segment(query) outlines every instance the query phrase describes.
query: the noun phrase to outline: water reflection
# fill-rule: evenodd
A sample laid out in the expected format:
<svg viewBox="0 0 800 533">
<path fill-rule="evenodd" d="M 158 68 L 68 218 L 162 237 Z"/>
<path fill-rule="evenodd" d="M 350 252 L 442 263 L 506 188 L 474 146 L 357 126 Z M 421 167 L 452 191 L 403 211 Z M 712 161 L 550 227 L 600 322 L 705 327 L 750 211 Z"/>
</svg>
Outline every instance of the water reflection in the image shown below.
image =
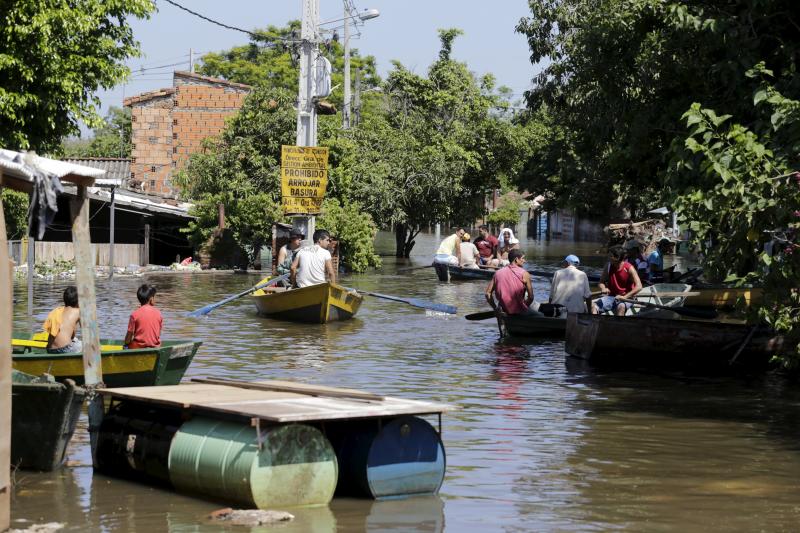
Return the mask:
<svg viewBox="0 0 800 533">
<path fill-rule="evenodd" d="M 291 324 L 256 316 L 254 304 L 244 297 L 200 319 L 186 318 L 186 312 L 240 291 L 261 279 L 258 275 L 203 274 L 153 275 L 97 281 L 98 307 L 102 336 L 121 338 L 130 313 L 136 307 L 135 288 L 144 281 L 159 286 L 158 305 L 164 315 L 164 338 L 201 338 L 205 340 L 187 376 L 241 379 L 289 379 L 455 403 L 461 409 L 444 416 L 443 436 L 448 466 L 440 497 L 382 502 L 337 499 L 325 508 L 291 510 L 297 520 L 278 527 L 280 531 L 494 531 L 656 530 L 706 528 L 736 530 L 794 530 L 797 524 L 800 463 L 800 398 L 794 386 L 775 376 L 749 379 L 594 371 L 565 360 L 562 340 L 500 341 L 495 321 L 469 322 L 462 315 L 485 309 L 484 282 L 439 283 L 430 267 L 398 274 L 399 269 L 427 263 L 437 243 L 422 233 L 410 261 L 385 257 L 382 271 L 343 278 L 346 286 L 458 305 L 459 316 L 431 315 L 403 304 L 367 297 L 356 320 L 326 325 Z M 207 522 L 206 515 L 221 504 L 94 474 L 88 466 L 73 466 L 51 474 L 19 473 L 12 512 L 14 519 L 66 522 L 70 531 L 218 531 L 220 526 Z M 537 267 L 553 267 L 568 253 L 578 253 L 586 265 L 600 267 L 605 259 L 594 244 L 527 241 L 528 259 Z M 36 282 L 35 316 L 38 325 L 59 301 L 66 282 Z M 73 465 L 90 464 L 84 419 L 68 454 Z M 16 283 L 15 326 L 24 328 L 26 306 L 24 284 Z M 534 279 L 537 298 L 546 299 L 548 281 Z M 382 252 L 392 252 L 393 235 L 380 234 Z"/>
</svg>

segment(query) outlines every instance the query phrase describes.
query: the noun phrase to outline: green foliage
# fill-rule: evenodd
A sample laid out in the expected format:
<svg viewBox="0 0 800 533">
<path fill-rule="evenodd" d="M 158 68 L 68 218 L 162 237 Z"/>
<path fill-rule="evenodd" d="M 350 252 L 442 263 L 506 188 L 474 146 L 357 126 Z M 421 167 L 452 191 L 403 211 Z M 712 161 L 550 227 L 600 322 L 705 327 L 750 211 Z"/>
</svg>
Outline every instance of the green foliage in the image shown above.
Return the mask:
<svg viewBox="0 0 800 533">
<path fill-rule="evenodd" d="M 520 210 L 523 209 L 524 201 L 520 194 L 512 191 L 501 196 L 498 200 L 497 207 L 487 215 L 486 219 L 487 223 L 500 226 L 512 226 L 518 224 L 520 220 Z"/>
<path fill-rule="evenodd" d="M 3 189 L 0 195 L 2 198 L 2 205 L 5 218 L 6 232 L 7 239 L 12 240 L 18 240 L 24 237 L 27 231 L 27 214 L 29 202 L 28 194 L 8 189 Z"/>
<path fill-rule="evenodd" d="M 62 150 L 64 158 L 106 157 L 110 158 L 129 157 L 131 152 L 131 108 L 118 108 L 111 105 L 101 127 L 94 129 L 92 139 L 67 139 L 62 142 Z"/>
<path fill-rule="evenodd" d="M 379 267 L 381 262 L 374 249 L 374 240 L 377 229 L 372 219 L 358 203 L 343 203 L 334 198 L 328 198 L 323 202 L 322 212 L 317 220 L 317 227 L 328 230 L 339 242 L 341 256 L 345 265 L 353 272 L 363 272 L 372 267 Z"/>
<path fill-rule="evenodd" d="M 284 89 L 296 95 L 298 84 L 297 44 L 286 39 L 296 39 L 300 32 L 300 21 L 292 21 L 285 27 L 268 26 L 265 30 L 254 30 L 258 37 L 252 37 L 250 44 L 234 47 L 229 50 L 204 55 L 199 70 L 202 74 L 221 77 L 231 81 L 264 87 L 270 89 Z M 357 49 L 351 48 L 351 68 L 353 72 L 358 68 L 362 68 L 362 88 L 366 89 L 379 86 L 380 82 L 375 63 L 375 58 L 371 56 L 361 57 Z M 343 68 L 344 64 L 343 43 L 331 42 L 320 50 L 331 62 L 333 68 L 332 79 L 332 86 L 341 85 L 343 81 Z M 328 98 L 340 107 L 343 94 L 341 89 Z"/>
<path fill-rule="evenodd" d="M 19 149 L 34 149 L 40 152 L 58 151 L 62 137 L 79 132 L 78 124 L 82 121 L 91 127 L 99 125 L 100 118 L 95 111 L 99 101 L 94 91 L 113 87 L 130 73 L 124 61 L 140 52 L 128 22 L 130 17 L 147 18 L 155 7 L 153 0 L 53 0 L 49 1 L 21 0 L 4 5 L 0 13 L 0 146 Z"/>
</svg>

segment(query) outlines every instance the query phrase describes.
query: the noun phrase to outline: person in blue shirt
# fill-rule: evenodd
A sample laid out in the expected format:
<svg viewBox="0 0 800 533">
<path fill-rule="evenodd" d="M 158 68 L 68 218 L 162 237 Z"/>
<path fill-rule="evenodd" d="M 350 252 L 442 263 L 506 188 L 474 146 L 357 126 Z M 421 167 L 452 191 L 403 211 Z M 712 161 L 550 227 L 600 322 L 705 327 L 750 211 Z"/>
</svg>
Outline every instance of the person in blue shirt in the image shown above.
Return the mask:
<svg viewBox="0 0 800 533">
<path fill-rule="evenodd" d="M 665 278 L 668 273 L 664 272 L 664 263 L 663 256 L 668 253 L 672 245 L 672 241 L 665 237 L 659 241 L 657 249 L 653 251 L 647 259 L 649 267 L 651 282 L 655 283 L 656 282 L 665 281 Z"/>
</svg>

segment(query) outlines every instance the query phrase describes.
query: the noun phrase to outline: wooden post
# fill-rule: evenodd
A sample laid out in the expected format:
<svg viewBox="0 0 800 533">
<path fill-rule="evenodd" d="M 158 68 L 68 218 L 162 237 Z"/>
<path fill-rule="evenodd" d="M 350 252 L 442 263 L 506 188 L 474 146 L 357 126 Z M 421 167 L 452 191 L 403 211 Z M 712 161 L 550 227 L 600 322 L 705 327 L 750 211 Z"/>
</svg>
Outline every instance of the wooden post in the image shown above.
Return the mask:
<svg viewBox="0 0 800 533">
<path fill-rule="evenodd" d="M 27 266 L 28 270 L 27 275 L 27 294 L 28 298 L 27 305 L 27 315 L 29 323 L 29 329 L 32 329 L 30 322 L 32 321 L 33 313 L 33 281 L 35 269 L 35 238 L 28 236 L 27 241 Z"/>
<path fill-rule="evenodd" d="M 144 267 L 150 263 L 150 254 L 149 256 L 150 248 L 150 225 L 145 223 L 144 230 Z"/>
<path fill-rule="evenodd" d="M 109 252 L 109 278 L 112 278 L 114 273 L 114 251 L 115 229 L 115 187 L 111 186 L 110 220 Z"/>
<path fill-rule="evenodd" d="M 101 396 L 93 394 L 93 389 L 102 384 L 103 379 L 94 281 L 95 275 L 91 252 L 89 218 L 90 202 L 87 196 L 86 186 L 79 184 L 77 196 L 72 203 L 72 229 L 76 268 L 76 281 L 79 300 L 81 328 L 83 347 L 83 363 L 85 383 L 90 393 L 88 412 L 89 418 L 89 428 L 93 462 L 96 448 L 97 433 L 103 416 L 103 402 Z"/>
<path fill-rule="evenodd" d="M 12 305 L 11 282 L 11 266 L 8 253 L 6 231 L 2 202 L 0 202 L 0 531 L 6 531 L 10 526 L 10 495 L 11 491 L 10 468 L 11 424 L 11 368 Z M 2 172 L 0 172 L 0 188 L 2 183 Z"/>
</svg>

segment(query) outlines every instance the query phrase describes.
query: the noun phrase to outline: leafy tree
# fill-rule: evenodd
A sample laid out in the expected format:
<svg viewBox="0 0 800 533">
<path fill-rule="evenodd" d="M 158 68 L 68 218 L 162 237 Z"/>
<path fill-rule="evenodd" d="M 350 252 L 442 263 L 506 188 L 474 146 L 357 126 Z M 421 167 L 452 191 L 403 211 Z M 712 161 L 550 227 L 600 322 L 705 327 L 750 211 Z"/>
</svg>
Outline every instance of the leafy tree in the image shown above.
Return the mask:
<svg viewBox="0 0 800 533">
<path fill-rule="evenodd" d="M 203 55 L 199 71 L 206 75 L 222 77 L 231 81 L 274 89 L 283 89 L 296 94 L 299 74 L 297 43 L 290 40 L 298 38 L 300 31 L 300 21 L 292 21 L 285 27 L 268 26 L 265 30 L 255 30 L 256 37 L 252 37 L 249 44 L 234 47 L 229 50 Z M 361 57 L 357 49 L 351 48 L 351 70 L 362 68 L 362 82 L 364 89 L 377 87 L 380 82 L 373 56 Z M 343 81 L 344 59 L 342 43 L 332 41 L 322 47 L 321 52 L 333 63 L 332 86 L 341 85 Z M 343 91 L 339 90 L 329 98 L 336 104 L 341 104 Z"/>
<path fill-rule="evenodd" d="M 25 236 L 27 229 L 27 214 L 29 202 L 28 194 L 4 188 L 0 194 L 2 198 L 2 205 L 5 217 L 6 231 L 8 240 L 18 240 Z"/>
<path fill-rule="evenodd" d="M 512 191 L 503 195 L 499 198 L 497 207 L 487 215 L 486 220 L 489 224 L 505 226 L 514 226 L 520 222 L 520 211 L 524 205 L 524 201 L 520 194 Z"/>
<path fill-rule="evenodd" d="M 155 7 L 153 0 L 52 0 L 48 1 L 22 0 L 4 5 L 0 15 L 0 145 L 11 148 L 34 149 L 41 152 L 58 151 L 61 138 L 79 131 L 78 124 L 82 121 L 92 127 L 101 123 L 96 111 L 99 100 L 94 94 L 99 88 L 112 88 L 130 73 L 123 61 L 139 54 L 139 49 L 128 22 L 130 17 L 147 18 Z"/>
<path fill-rule="evenodd" d="M 131 149 L 131 113 L 130 108 L 120 108 L 111 106 L 101 126 L 94 129 L 92 139 L 68 139 L 62 142 L 62 151 L 65 158 L 102 157 L 114 158 L 121 157 L 129 157 Z"/>
<path fill-rule="evenodd" d="M 323 202 L 322 212 L 317 220 L 317 226 L 327 230 L 339 240 L 340 254 L 345 265 L 354 272 L 362 272 L 371 267 L 380 267 L 380 258 L 375 254 L 373 243 L 376 234 L 377 228 L 370 215 L 366 213 L 361 205 L 357 203 L 343 203 L 335 198 L 328 198 Z"/>
</svg>

